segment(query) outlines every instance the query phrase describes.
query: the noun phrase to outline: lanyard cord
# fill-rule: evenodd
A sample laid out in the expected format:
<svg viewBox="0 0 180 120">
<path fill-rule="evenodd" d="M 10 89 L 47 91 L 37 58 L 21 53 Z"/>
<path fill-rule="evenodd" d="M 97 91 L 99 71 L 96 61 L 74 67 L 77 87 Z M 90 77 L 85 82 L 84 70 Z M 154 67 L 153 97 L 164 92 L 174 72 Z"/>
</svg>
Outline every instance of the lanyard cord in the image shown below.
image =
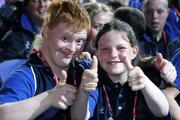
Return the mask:
<svg viewBox="0 0 180 120">
<path fill-rule="evenodd" d="M 137 91 L 135 92 L 134 101 L 132 114 L 133 120 L 137 119 L 136 118 L 137 113 L 136 113 L 137 99 L 138 95 L 137 97 Z M 110 102 L 110 100 L 107 93 L 105 86 L 103 84 L 103 87 L 106 97 L 108 104 L 110 112 L 110 115 L 112 115 L 111 117 L 113 118 L 112 109 Z"/>
<path fill-rule="evenodd" d="M 167 36 L 167 35 L 165 31 L 162 32 L 163 36 L 163 38 L 166 48 L 168 43 Z"/>
<path fill-rule="evenodd" d="M 48 62 L 46 60 L 43 56 L 41 52 L 41 51 L 34 49 L 33 48 L 33 52 L 36 52 L 37 54 L 37 55 L 46 66 L 49 66 Z M 73 73 L 73 82 L 74 86 L 77 86 L 76 77 L 76 71 L 74 66 L 76 65 L 73 65 L 73 70 L 74 68 Z M 54 73 L 53 72 L 54 76 L 53 78 L 55 82 L 57 85 L 59 81 L 59 80 L 56 74 Z"/>
<path fill-rule="evenodd" d="M 136 112 L 137 100 L 137 90 L 134 97 L 134 99 L 133 110 L 132 114 L 133 118 L 133 120 L 137 119 L 136 118 L 137 113 Z"/>
<path fill-rule="evenodd" d="M 36 52 L 38 56 L 41 60 L 46 66 L 49 66 L 48 62 L 46 60 L 43 56 L 41 52 L 42 51 L 40 51 L 33 49 L 33 52 Z M 76 71 L 74 67 L 72 68 L 74 68 L 73 73 L 73 82 L 74 86 L 78 85 L 76 83 Z M 53 80 L 55 81 L 56 85 L 59 83 L 60 79 L 59 80 L 57 76 L 54 72 L 54 75 Z M 66 120 L 66 116 L 64 112 L 63 111 L 63 116 L 64 120 Z M 74 64 L 73 66 L 75 66 Z"/>
<path fill-rule="evenodd" d="M 110 100 L 107 93 L 105 86 L 103 84 L 103 87 L 106 97 L 108 104 L 111 114 L 112 114 L 112 108 L 110 104 Z"/>
</svg>

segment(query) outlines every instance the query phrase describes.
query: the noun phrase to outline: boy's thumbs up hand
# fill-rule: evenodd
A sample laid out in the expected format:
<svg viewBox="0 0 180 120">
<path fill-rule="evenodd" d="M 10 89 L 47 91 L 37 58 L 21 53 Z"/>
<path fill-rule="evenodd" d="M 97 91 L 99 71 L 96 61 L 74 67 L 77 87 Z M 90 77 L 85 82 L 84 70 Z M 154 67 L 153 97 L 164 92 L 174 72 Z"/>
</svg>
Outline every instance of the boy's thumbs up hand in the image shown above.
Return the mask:
<svg viewBox="0 0 180 120">
<path fill-rule="evenodd" d="M 76 94 L 76 87 L 69 84 L 66 84 L 67 76 L 67 75 L 66 71 L 62 70 L 61 73 L 61 80 L 59 80 L 56 86 L 51 90 L 49 92 L 50 97 L 48 98 L 50 98 L 50 102 L 53 107 L 61 108 L 62 109 L 66 109 L 73 104 Z"/>
<path fill-rule="evenodd" d="M 83 74 L 82 77 L 81 85 L 80 86 L 82 90 L 86 93 L 88 93 L 96 89 L 98 81 L 99 81 L 98 78 L 98 72 L 97 74 L 98 68 L 98 61 L 96 56 L 93 56 L 92 60 L 92 64 L 90 68 L 91 69 L 86 69 Z"/>
</svg>

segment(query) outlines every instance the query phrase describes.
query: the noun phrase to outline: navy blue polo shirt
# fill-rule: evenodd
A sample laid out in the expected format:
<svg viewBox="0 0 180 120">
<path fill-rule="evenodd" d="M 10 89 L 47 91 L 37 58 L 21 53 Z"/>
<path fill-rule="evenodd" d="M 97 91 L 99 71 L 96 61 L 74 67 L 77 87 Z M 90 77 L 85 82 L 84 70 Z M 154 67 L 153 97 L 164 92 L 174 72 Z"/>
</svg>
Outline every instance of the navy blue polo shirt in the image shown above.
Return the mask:
<svg viewBox="0 0 180 120">
<path fill-rule="evenodd" d="M 89 97 L 89 108 L 91 120 L 107 120 L 112 116 L 114 120 L 132 120 L 133 118 L 133 108 L 137 109 L 136 110 L 136 120 L 171 120 L 170 112 L 167 117 L 163 118 L 158 118 L 153 115 L 149 109 L 145 101 L 144 97 L 140 91 L 138 92 L 137 93 L 137 102 L 135 107 L 134 105 L 134 101 L 136 93 L 132 91 L 131 90 L 131 89 L 126 82 L 126 84 L 122 86 L 118 83 L 116 83 L 112 82 L 105 72 L 101 70 L 98 69 L 101 74 L 99 74 L 99 82 L 98 89 L 95 91 L 91 92 L 91 93 Z M 112 111 L 111 111 L 108 103 L 110 103 L 110 104 Z M 108 99 L 109 99 L 110 102 L 108 102 Z M 107 95 L 106 93 L 107 91 Z"/>
<path fill-rule="evenodd" d="M 160 40 L 158 41 L 152 36 L 151 32 L 147 29 L 147 30 L 142 39 L 141 38 L 139 45 L 140 43 L 140 49 L 141 47 L 142 54 L 146 55 L 150 55 L 155 56 L 157 53 L 158 52 L 162 53 L 163 57 L 166 57 L 167 56 L 166 53 L 167 50 L 166 49 L 169 42 L 169 39 L 166 33 L 165 34 L 161 36 Z"/>
</svg>

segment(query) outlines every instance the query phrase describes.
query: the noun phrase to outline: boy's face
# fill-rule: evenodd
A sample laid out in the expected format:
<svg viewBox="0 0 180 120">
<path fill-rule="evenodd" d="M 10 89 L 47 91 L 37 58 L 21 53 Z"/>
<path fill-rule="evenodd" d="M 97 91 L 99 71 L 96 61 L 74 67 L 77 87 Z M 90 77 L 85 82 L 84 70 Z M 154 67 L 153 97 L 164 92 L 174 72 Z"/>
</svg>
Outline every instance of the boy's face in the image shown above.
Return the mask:
<svg viewBox="0 0 180 120">
<path fill-rule="evenodd" d="M 56 26 L 56 27 L 52 29 L 48 29 L 46 26 L 43 31 L 43 35 L 45 40 L 44 42 L 47 52 L 47 54 L 50 64 L 53 64 L 54 66 L 63 67 L 67 67 L 73 59 L 79 55 L 83 48 L 86 40 L 87 38 L 87 32 L 86 30 L 82 30 L 78 32 L 74 33 L 72 31 L 70 27 L 66 27 L 63 23 L 61 23 Z"/>
<path fill-rule="evenodd" d="M 160 33 L 163 29 L 166 21 L 166 19 L 168 15 L 168 10 L 165 5 L 166 4 L 165 2 L 167 1 L 163 0 L 149 0 L 145 8 L 144 7 L 144 11 L 146 19 L 147 27 L 152 31 L 150 32 L 157 33 L 160 31 Z"/>
</svg>

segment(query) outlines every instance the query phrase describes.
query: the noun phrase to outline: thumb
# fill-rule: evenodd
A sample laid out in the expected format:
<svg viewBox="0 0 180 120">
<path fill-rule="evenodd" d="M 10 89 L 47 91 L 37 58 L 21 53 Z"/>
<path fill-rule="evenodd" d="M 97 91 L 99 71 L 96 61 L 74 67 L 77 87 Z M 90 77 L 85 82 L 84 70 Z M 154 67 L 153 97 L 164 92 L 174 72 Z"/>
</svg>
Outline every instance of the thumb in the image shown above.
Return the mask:
<svg viewBox="0 0 180 120">
<path fill-rule="evenodd" d="M 163 66 L 164 62 L 163 64 L 163 57 L 161 53 L 157 53 L 156 56 L 156 58 L 155 65 L 158 70 L 161 70 Z"/>
<path fill-rule="evenodd" d="M 67 74 L 65 70 L 62 70 L 61 73 L 61 80 L 58 82 L 63 83 L 65 84 L 66 83 L 67 75 Z"/>
<path fill-rule="evenodd" d="M 92 66 L 91 64 L 90 70 L 94 70 L 92 71 L 96 72 L 98 71 L 98 61 L 96 56 L 93 56 L 92 61 Z"/>
<path fill-rule="evenodd" d="M 131 61 L 128 61 L 127 57 L 124 57 L 123 60 L 123 62 L 127 70 L 128 71 L 129 71 L 135 67 L 131 64 Z"/>
</svg>

